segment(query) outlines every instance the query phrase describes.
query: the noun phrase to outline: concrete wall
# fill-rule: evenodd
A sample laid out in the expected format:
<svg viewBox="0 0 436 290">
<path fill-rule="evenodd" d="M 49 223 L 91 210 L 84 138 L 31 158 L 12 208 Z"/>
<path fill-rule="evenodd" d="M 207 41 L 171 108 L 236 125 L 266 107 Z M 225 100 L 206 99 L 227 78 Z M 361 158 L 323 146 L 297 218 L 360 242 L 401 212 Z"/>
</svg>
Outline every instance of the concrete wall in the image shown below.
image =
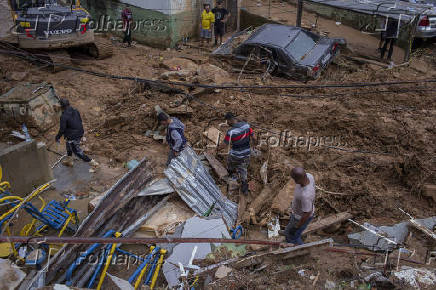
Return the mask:
<svg viewBox="0 0 436 290">
<path fill-rule="evenodd" d="M 264 17 L 259 15 L 248 12 L 245 8 L 241 9 L 240 18 L 240 29 L 243 30 L 251 26 L 252 27 L 254 28 L 262 25 L 266 23 L 271 23 L 280 24 L 280 23 Z"/>
<path fill-rule="evenodd" d="M 11 186 L 11 192 L 15 195 L 23 197 L 26 196 L 33 191 L 33 189 L 53 179 L 53 174 L 48 162 L 47 150 L 45 145 L 37 144 L 35 140 L 31 142 L 22 142 L 18 144 L 10 146 L 0 151 L 0 165 L 3 171 L 3 181 L 8 181 Z"/>
<path fill-rule="evenodd" d="M 199 30 L 200 11 L 201 0 L 109 0 L 105 1 L 97 0 L 84 0 L 80 3 L 91 13 L 94 22 L 93 25 L 98 32 L 110 32 L 119 36 L 123 36 L 121 17 L 121 12 L 128 4 L 133 14 L 134 22 L 132 29 L 132 36 L 134 40 L 151 46 L 160 47 L 172 47 L 184 37 L 192 37 L 198 34 Z"/>
</svg>

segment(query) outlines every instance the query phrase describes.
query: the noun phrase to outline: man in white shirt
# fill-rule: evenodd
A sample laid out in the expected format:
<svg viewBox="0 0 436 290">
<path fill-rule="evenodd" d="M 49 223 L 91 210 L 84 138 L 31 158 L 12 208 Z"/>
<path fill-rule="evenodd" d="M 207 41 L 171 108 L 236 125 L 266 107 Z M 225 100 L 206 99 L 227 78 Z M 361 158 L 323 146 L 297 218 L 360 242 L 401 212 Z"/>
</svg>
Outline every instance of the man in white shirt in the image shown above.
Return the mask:
<svg viewBox="0 0 436 290">
<path fill-rule="evenodd" d="M 314 178 L 310 173 L 306 173 L 304 169 L 300 167 L 292 168 L 291 176 L 294 180 L 296 184 L 291 208 L 290 221 L 285 230 L 286 242 L 299 245 L 303 244 L 301 237 L 301 235 L 313 218 L 314 211 L 315 191 L 315 183 Z"/>
</svg>

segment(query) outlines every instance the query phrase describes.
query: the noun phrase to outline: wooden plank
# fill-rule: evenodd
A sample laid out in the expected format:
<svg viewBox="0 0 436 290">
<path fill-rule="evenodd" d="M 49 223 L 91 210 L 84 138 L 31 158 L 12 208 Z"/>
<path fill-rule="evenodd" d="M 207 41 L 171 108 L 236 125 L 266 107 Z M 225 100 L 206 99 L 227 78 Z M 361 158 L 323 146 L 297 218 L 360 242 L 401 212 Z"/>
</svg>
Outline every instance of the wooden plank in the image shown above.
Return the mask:
<svg viewBox="0 0 436 290">
<path fill-rule="evenodd" d="M 273 212 L 280 214 L 284 214 L 288 212 L 290 206 L 293 199 L 294 191 L 295 187 L 295 183 L 293 179 L 290 179 L 286 184 L 279 192 L 274 199 L 271 207 Z"/>
<path fill-rule="evenodd" d="M 304 233 L 306 235 L 326 228 L 330 226 L 335 224 L 340 223 L 348 219 L 352 218 L 351 214 L 347 212 L 342 212 L 336 214 L 330 215 L 318 221 L 309 224 L 307 228 Z"/>
<path fill-rule="evenodd" d="M 226 179 L 228 175 L 227 169 L 212 155 L 208 153 L 204 153 L 204 155 L 213 169 L 220 179 L 226 180 Z"/>
<path fill-rule="evenodd" d="M 413 227 L 419 230 L 428 236 L 435 240 L 436 240 L 436 233 L 433 232 L 423 225 L 419 223 L 419 222 L 414 219 L 410 219 L 410 222 Z"/>
<path fill-rule="evenodd" d="M 311 248 L 316 247 L 330 245 L 328 246 L 332 246 L 334 241 L 332 240 L 334 239 L 328 238 L 330 239 L 326 239 L 318 241 L 292 247 L 285 248 L 281 249 L 271 252 L 272 254 L 277 255 L 282 255 L 297 251 L 301 251 L 302 250 Z"/>
</svg>

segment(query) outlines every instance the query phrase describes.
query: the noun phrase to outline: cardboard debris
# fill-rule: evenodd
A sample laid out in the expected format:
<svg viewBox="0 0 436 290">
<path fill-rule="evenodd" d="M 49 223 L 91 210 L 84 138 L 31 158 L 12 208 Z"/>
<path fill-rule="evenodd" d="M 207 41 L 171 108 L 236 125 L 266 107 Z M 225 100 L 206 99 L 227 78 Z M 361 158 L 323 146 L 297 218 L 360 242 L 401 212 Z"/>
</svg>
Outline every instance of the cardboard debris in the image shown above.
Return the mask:
<svg viewBox="0 0 436 290">
<path fill-rule="evenodd" d="M 279 192 L 273 200 L 271 208 L 273 212 L 280 214 L 283 214 L 288 213 L 290 205 L 291 205 L 293 198 L 295 186 L 295 183 L 293 179 L 290 179 L 286 184 Z"/>
<path fill-rule="evenodd" d="M 0 289 L 9 290 L 7 289 L 13 290 L 18 286 L 25 277 L 26 273 L 21 270 L 15 265 L 12 264 L 10 260 L 4 259 L 0 259 Z"/>
<path fill-rule="evenodd" d="M 210 127 L 205 131 L 202 134 L 215 144 L 217 145 L 222 142 L 224 137 L 222 132 L 216 128 L 214 127 Z"/>
<path fill-rule="evenodd" d="M 146 223 L 143 223 L 135 233 L 134 233 L 133 237 L 143 237 L 164 236 L 167 234 L 172 234 L 177 226 L 184 222 L 195 214 L 185 203 L 179 200 L 170 200 L 161 208 L 148 219 Z"/>
<path fill-rule="evenodd" d="M 226 277 L 227 277 L 227 276 L 232 270 L 232 269 L 224 265 L 223 265 L 219 267 L 215 273 L 215 277 L 218 279 L 220 279 Z"/>
</svg>

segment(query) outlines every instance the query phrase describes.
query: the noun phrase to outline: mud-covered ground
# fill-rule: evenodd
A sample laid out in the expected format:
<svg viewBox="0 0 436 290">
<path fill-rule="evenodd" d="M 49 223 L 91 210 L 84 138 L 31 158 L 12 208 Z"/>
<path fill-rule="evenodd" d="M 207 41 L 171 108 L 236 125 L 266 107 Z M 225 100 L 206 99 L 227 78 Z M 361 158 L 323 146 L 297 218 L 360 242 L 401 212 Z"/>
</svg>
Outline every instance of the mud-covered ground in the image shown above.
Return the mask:
<svg viewBox="0 0 436 290">
<path fill-rule="evenodd" d="M 186 135 L 191 145 L 201 153 L 208 143 L 202 132 L 210 126 L 218 127 L 226 111 L 231 111 L 250 123 L 262 143 L 258 148 L 262 153 L 260 157 L 253 158 L 249 170 L 251 185 L 250 199 L 256 197 L 263 188 L 259 171 L 262 164 L 268 160 L 268 186 L 272 188 L 273 194 L 262 207 L 261 217 L 270 215 L 269 206 L 274 196 L 290 178 L 289 173 L 292 166 L 300 165 L 315 176 L 316 184 L 331 193 L 317 191 L 316 216 L 321 217 L 336 212 L 349 211 L 360 221 L 368 221 L 377 224 L 388 224 L 407 219 L 397 208 L 402 208 L 416 217 L 422 218 L 434 215 L 434 201 L 422 195 L 423 184 L 435 184 L 435 111 L 435 84 L 429 83 L 370 87 L 321 89 L 293 89 L 217 90 L 205 93 L 186 103 L 193 109 L 193 114 L 177 116 L 186 124 Z M 20 82 L 51 82 L 60 97 L 68 98 L 71 104 L 81 111 L 86 133 L 83 149 L 102 164 L 96 176 L 109 168 L 119 168 L 132 159 L 150 158 L 156 163 L 156 174 L 161 174 L 167 157 L 167 146 L 144 135 L 156 125 L 154 106 L 159 105 L 164 108 L 173 107 L 175 102 L 183 99 L 182 95 L 168 94 L 140 86 L 131 81 L 102 78 L 78 72 L 64 71 L 53 73 L 11 56 L 0 55 L 0 86 L 2 94 Z M 129 49 L 116 45 L 113 58 L 97 61 L 79 54 L 73 54 L 75 66 L 85 69 L 126 76 L 157 79 L 165 70 L 161 64 L 164 60 L 176 57 L 187 57 L 199 63 L 208 61 L 208 50 L 184 47 L 180 50 L 160 50 L 138 45 Z M 373 82 L 423 80 L 435 77 L 434 45 L 416 51 L 409 65 L 388 69 L 372 64 L 359 64 L 340 56 L 319 79 L 306 84 Z M 301 83 L 277 77 L 262 80 L 259 75 L 241 74 L 240 83 L 246 85 L 280 85 Z M 44 133 L 31 129 L 32 136 L 47 143 L 50 148 L 63 149 L 54 143 L 56 127 Z M 288 135 L 303 141 L 289 144 L 282 140 L 280 146 L 268 146 L 264 143 L 275 144 L 278 134 L 286 131 Z M 1 126 L 0 135 L 3 142 L 17 142 L 8 135 L 13 128 Z M 287 277 L 288 268 L 268 268 L 272 272 L 282 271 L 280 277 Z M 229 70 L 231 83 L 236 83 L 239 75 Z M 216 157 L 225 164 L 225 155 L 219 153 Z M 277 280 L 270 286 L 287 285 Z M 230 199 L 238 201 L 238 196 L 234 195 Z M 112 184 L 103 184 L 102 190 Z"/>
</svg>

